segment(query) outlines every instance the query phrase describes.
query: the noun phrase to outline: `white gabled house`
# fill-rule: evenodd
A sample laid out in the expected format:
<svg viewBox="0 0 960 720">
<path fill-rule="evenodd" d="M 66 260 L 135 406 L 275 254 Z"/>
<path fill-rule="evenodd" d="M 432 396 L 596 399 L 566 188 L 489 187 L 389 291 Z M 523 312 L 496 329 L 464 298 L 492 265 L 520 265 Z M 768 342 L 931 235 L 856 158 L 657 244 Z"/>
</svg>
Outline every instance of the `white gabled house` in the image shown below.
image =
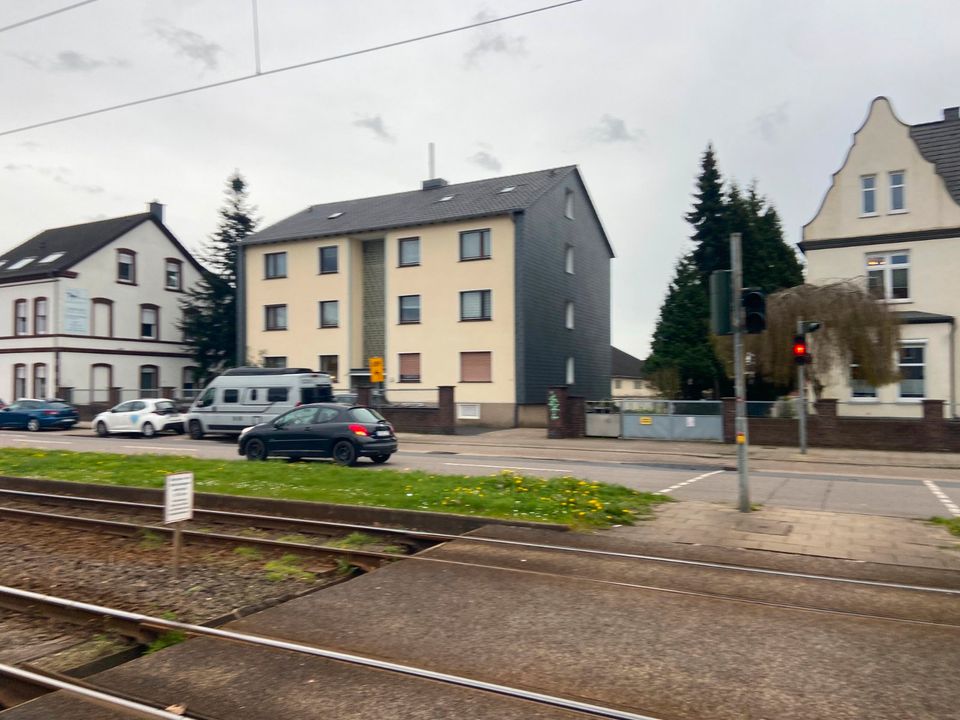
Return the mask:
<svg viewBox="0 0 960 720">
<path fill-rule="evenodd" d="M 886 97 L 874 98 L 866 120 L 854 135 L 852 144 L 815 217 L 804 227 L 801 247 L 807 258 L 807 282 L 818 284 L 840 279 L 858 278 L 882 301 L 888 303 L 901 320 L 901 343 L 898 358 L 902 380 L 888 386 L 874 387 L 857 378 L 855 365 L 828 385 L 824 394 L 846 403 L 847 414 L 916 416 L 921 399 L 942 399 L 950 417 L 957 416 L 958 349 L 955 321 L 960 314 L 960 299 L 956 275 L 960 265 L 960 107 L 945 108 L 942 120 L 910 126 L 899 120 Z"/>
<path fill-rule="evenodd" d="M 153 202 L 149 212 L 49 230 L 0 255 L 0 397 L 8 401 L 20 397 L 61 397 L 82 406 L 115 402 L 125 395 L 159 396 L 193 385 L 191 362 L 177 325 L 181 317 L 180 301 L 186 289 L 198 282 L 203 271 L 200 265 L 163 224 L 163 205 Z"/>
</svg>

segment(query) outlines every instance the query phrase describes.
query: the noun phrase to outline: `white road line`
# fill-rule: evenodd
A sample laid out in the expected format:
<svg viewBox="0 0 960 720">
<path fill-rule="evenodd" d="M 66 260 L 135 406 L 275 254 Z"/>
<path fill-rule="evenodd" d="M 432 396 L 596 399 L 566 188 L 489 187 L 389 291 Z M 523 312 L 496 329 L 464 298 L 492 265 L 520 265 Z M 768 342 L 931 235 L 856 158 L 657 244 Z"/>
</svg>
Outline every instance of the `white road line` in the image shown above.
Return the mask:
<svg viewBox="0 0 960 720">
<path fill-rule="evenodd" d="M 185 452 L 199 452 L 198 449 L 186 447 L 176 448 L 157 446 L 138 446 L 124 445 L 123 448 L 128 449 L 142 449 L 156 451 Z"/>
<path fill-rule="evenodd" d="M 960 507 L 956 504 L 931 480 L 924 480 L 923 483 L 933 494 L 947 509 L 954 517 L 960 517 Z"/>
<path fill-rule="evenodd" d="M 788 475 L 795 475 L 816 476 L 828 478 L 833 477 L 843 477 L 867 479 L 888 480 L 906 480 L 922 482 L 928 478 L 900 475 L 885 475 L 863 474 L 850 473 L 827 471 L 809 471 L 787 470 L 760 468 L 751 469 L 752 472 Z"/>
<path fill-rule="evenodd" d="M 724 470 L 717 470 L 702 474 L 659 491 L 660 494 L 664 494 L 706 478 L 715 475 L 725 472 Z"/>
<path fill-rule="evenodd" d="M 485 468 L 511 470 L 545 471 L 550 472 L 566 473 L 571 471 L 564 469 L 557 469 L 537 467 L 524 467 L 518 466 L 496 465 L 473 464 L 461 463 L 443 463 L 446 465 L 452 466 Z"/>
<path fill-rule="evenodd" d="M 37 439 L 30 437 L 20 437 L 14 436 L 9 439 L 16 441 L 44 444 L 65 445 L 73 445 L 74 443 L 70 442 L 46 440 Z"/>
</svg>

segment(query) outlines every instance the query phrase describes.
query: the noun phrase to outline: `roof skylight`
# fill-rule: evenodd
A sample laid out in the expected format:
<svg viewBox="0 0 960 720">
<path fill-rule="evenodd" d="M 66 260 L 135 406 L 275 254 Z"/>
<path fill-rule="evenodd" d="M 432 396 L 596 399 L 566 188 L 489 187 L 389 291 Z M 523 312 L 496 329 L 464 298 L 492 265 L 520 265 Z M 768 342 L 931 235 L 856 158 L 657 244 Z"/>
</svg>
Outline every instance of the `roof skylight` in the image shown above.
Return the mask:
<svg viewBox="0 0 960 720">
<path fill-rule="evenodd" d="M 444 196 L 440 198 L 437 202 L 447 202 L 451 200 L 456 196 L 453 195 L 447 195 L 449 196 Z"/>
<path fill-rule="evenodd" d="M 339 212 L 334 212 L 327 216 L 328 219 L 335 219 L 343 215 L 343 212 L 337 211 Z"/>
<path fill-rule="evenodd" d="M 501 193 L 506 193 L 513 192 L 516 188 L 516 186 L 508 186 L 503 188 L 498 192 Z"/>
<path fill-rule="evenodd" d="M 32 256 L 30 257 L 25 257 L 10 265 L 8 269 L 13 270 L 23 268 L 36 258 Z"/>
<path fill-rule="evenodd" d="M 50 263 L 62 257 L 66 253 L 62 252 L 58 252 L 52 253 L 46 256 L 39 261 L 40 264 Z"/>
<path fill-rule="evenodd" d="M 5 260 L 0 260 L 0 268 L 2 268 L 6 265 L 7 261 Z"/>
</svg>

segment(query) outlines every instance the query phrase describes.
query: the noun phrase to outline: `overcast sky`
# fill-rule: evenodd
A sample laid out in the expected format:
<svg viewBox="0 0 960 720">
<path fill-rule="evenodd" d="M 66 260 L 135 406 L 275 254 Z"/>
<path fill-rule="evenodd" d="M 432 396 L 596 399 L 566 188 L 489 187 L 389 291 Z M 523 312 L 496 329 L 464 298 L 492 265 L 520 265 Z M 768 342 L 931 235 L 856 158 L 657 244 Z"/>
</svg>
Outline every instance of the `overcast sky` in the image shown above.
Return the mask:
<svg viewBox="0 0 960 720">
<path fill-rule="evenodd" d="M 167 225 L 188 248 L 197 250 L 216 227 L 225 180 L 235 168 L 244 174 L 265 226 L 313 204 L 416 189 L 427 174 L 427 142 L 437 143 L 437 174 L 453 183 L 571 164 L 579 166 L 617 256 L 612 265 L 612 340 L 617 347 L 644 358 L 676 259 L 689 248 L 688 212 L 703 149 L 713 141 L 723 176 L 747 185 L 753 179 L 781 213 L 788 242 L 799 242 L 801 226 L 812 217 L 874 96 L 885 94 L 908 124 L 938 120 L 946 106 L 960 105 L 959 1 L 953 0 L 715 0 L 584 0 L 575 4 L 472 30 L 59 124 L 0 137 L 0 251 L 19 244 L 44 229 L 142 212 L 153 198 L 165 204 Z M 248 0 L 102 0 L 0 33 L 0 132 L 90 110 L 255 73 L 252 3 Z M 549 5 L 548 0 L 259 0 L 261 66 L 266 71 Z M 77 0 L 0 0 L 0 28 L 72 4 Z"/>
</svg>

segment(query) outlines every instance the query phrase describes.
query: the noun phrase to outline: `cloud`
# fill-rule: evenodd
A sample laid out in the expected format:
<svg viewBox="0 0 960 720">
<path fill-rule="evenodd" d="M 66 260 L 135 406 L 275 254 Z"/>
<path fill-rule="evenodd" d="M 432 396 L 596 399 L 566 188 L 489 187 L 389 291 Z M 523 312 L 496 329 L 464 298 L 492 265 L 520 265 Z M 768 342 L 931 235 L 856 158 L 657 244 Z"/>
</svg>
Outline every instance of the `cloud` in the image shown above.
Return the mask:
<svg viewBox="0 0 960 720">
<path fill-rule="evenodd" d="M 594 140 L 603 143 L 632 142 L 638 142 L 644 134 L 642 130 L 637 132 L 631 133 L 628 129 L 623 119 L 605 113 L 601 118 L 599 126 L 595 127 L 591 130 L 591 134 Z"/>
<path fill-rule="evenodd" d="M 32 151 L 40 148 L 42 144 L 32 141 L 26 141 L 19 143 L 19 146 L 27 149 Z"/>
<path fill-rule="evenodd" d="M 390 142 L 394 142 L 395 138 L 385 127 L 382 117 L 379 115 L 369 116 L 355 120 L 352 125 L 359 127 L 365 128 L 370 130 L 381 139 Z"/>
<path fill-rule="evenodd" d="M 789 122 L 789 117 L 787 111 L 789 103 L 785 102 L 779 105 L 771 111 L 756 116 L 753 120 L 754 127 L 767 142 L 774 142 L 778 139 L 780 132 Z"/>
<path fill-rule="evenodd" d="M 99 60 L 74 51 L 62 51 L 56 55 L 55 59 L 45 59 L 23 55 L 12 55 L 18 59 L 38 69 L 55 72 L 89 72 L 106 67 L 117 67 L 122 68 L 129 67 L 129 61 L 116 58 L 110 58 L 106 60 Z"/>
<path fill-rule="evenodd" d="M 468 49 L 464 56 L 464 66 L 469 67 L 475 66 L 484 55 L 498 54 L 521 57 L 526 55 L 526 38 L 520 35 L 510 36 L 503 32 L 492 29 L 491 25 L 478 30 L 479 38 L 475 44 Z M 473 22 L 483 22 L 496 18 L 484 9 L 473 18 Z"/>
<path fill-rule="evenodd" d="M 177 27 L 167 22 L 158 20 L 153 23 L 153 33 L 187 58 L 201 62 L 208 69 L 212 70 L 217 68 L 219 63 L 218 56 L 224 49 L 218 44 L 207 40 L 201 35 L 190 30 Z"/>
<path fill-rule="evenodd" d="M 484 150 L 480 150 L 468 159 L 472 162 L 487 170 L 496 171 L 500 171 L 502 168 L 502 163 L 494 156 L 490 153 Z"/>
<path fill-rule="evenodd" d="M 75 182 L 67 177 L 73 173 L 69 168 L 61 166 L 38 166 L 30 164 L 22 164 L 8 163 L 4 166 L 4 170 L 12 172 L 32 172 L 43 177 L 48 178 L 54 182 L 65 186 L 75 191 L 90 194 L 104 193 L 104 188 L 100 186 Z"/>
</svg>

